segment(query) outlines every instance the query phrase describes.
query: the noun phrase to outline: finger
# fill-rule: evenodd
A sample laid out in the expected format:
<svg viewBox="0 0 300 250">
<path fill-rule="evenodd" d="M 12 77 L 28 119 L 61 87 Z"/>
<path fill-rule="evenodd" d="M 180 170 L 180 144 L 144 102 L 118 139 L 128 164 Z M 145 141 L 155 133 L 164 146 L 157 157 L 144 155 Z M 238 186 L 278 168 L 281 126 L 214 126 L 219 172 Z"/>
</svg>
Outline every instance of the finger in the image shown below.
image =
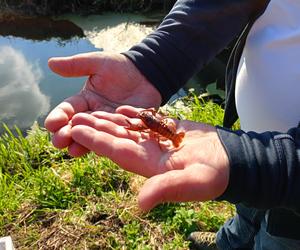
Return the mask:
<svg viewBox="0 0 300 250">
<path fill-rule="evenodd" d="M 52 140 L 52 144 L 57 148 L 62 149 L 68 147 L 69 154 L 72 156 L 77 157 L 81 156 L 89 152 L 90 151 L 81 145 L 73 141 L 72 137 L 71 136 L 71 125 L 69 124 L 66 126 L 65 126 L 57 132 L 53 134 Z"/>
<path fill-rule="evenodd" d="M 91 52 L 89 53 L 83 53 L 68 57 L 54 57 L 49 59 L 48 61 L 48 65 L 51 70 L 56 73 L 62 76 L 67 77 L 76 77 L 92 75 L 96 73 L 99 69 L 99 58 L 101 58 L 101 54 L 98 52 Z"/>
<path fill-rule="evenodd" d="M 75 115 L 72 119 L 72 126 L 81 125 L 83 125 L 91 127 L 99 131 L 105 132 L 120 138 L 127 138 L 133 140 L 137 143 L 141 138 L 141 133 L 139 132 L 129 130 L 124 127 L 117 124 L 109 120 L 104 119 L 100 119 L 88 114 L 84 113 L 80 113 Z M 107 113 L 107 118 L 109 117 L 113 119 L 114 115 L 112 114 Z"/>
<path fill-rule="evenodd" d="M 217 188 L 214 187 L 214 181 L 211 177 L 210 174 L 214 175 L 216 170 L 212 168 L 208 171 L 203 172 L 203 168 L 199 165 L 193 166 L 183 170 L 176 170 L 170 171 L 160 175 L 155 176 L 149 179 L 142 188 L 139 194 L 139 205 L 142 210 L 147 211 L 151 209 L 160 203 L 171 202 L 203 201 L 212 199 L 216 198 Z"/>
<path fill-rule="evenodd" d="M 137 131 L 141 132 L 141 131 L 145 130 L 145 126 L 141 119 L 137 118 L 130 118 L 124 115 L 116 113 L 111 113 L 99 111 L 95 111 L 97 112 L 93 112 L 91 115 L 95 116 L 96 118 L 103 119 L 110 121 L 120 126 L 122 126 L 131 131 Z M 147 134 L 143 134 L 143 138 L 147 138 Z M 136 136 L 142 135 L 140 134 L 136 134 Z"/>
<path fill-rule="evenodd" d="M 68 151 L 71 156 L 76 157 L 80 157 L 88 153 L 89 151 L 90 150 L 81 145 L 75 142 L 74 142 L 68 147 Z"/>
<path fill-rule="evenodd" d="M 132 106 L 126 105 L 122 105 L 124 106 L 121 106 L 116 109 L 116 113 L 122 114 L 128 117 L 136 117 L 139 112 L 146 109 L 142 108 L 137 108 Z"/>
<path fill-rule="evenodd" d="M 84 96 L 76 95 L 69 98 L 68 98 L 63 102 L 54 108 L 48 115 L 45 120 L 44 125 L 49 131 L 54 133 L 64 126 L 67 125 L 74 114 L 87 111 L 88 107 L 88 105 L 86 101 L 83 97 Z"/>
<path fill-rule="evenodd" d="M 102 131 L 98 131 L 91 127 L 82 125 L 77 125 L 72 128 L 72 139 L 76 142 L 90 150 L 101 156 L 105 156 L 109 158 L 119 165 L 124 169 L 131 172 L 148 177 L 159 173 L 166 171 L 152 166 L 157 166 L 159 160 L 161 156 L 159 149 L 154 150 L 150 147 L 146 149 L 142 146 L 136 143 L 132 140 L 125 138 L 120 138 L 110 134 Z M 154 146 L 158 149 L 157 145 Z"/>
<path fill-rule="evenodd" d="M 71 135 L 71 127 L 69 123 L 68 125 L 67 125 L 63 127 L 55 133 L 53 134 L 52 139 L 52 144 L 57 148 L 62 149 L 68 147 L 73 141 Z"/>
<path fill-rule="evenodd" d="M 112 113 L 100 111 L 96 111 L 90 114 L 99 119 L 103 119 L 108 120 L 112 122 L 121 126 L 127 126 L 128 124 L 129 123 L 125 120 L 128 120 L 128 117 L 124 115 L 116 113 Z"/>
</svg>

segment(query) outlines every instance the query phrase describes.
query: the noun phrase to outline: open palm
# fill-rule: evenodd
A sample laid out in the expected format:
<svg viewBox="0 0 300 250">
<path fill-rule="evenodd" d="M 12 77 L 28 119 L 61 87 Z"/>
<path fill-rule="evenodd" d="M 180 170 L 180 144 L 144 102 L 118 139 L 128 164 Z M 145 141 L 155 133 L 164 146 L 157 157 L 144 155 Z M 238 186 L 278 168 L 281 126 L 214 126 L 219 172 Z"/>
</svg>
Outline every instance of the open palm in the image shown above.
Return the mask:
<svg viewBox="0 0 300 250">
<path fill-rule="evenodd" d="M 97 52 L 76 55 L 71 57 L 55 58 L 51 58 L 48 63 L 51 70 L 60 75 L 66 77 L 76 77 L 89 76 L 81 91 L 76 95 L 70 97 L 65 100 L 50 112 L 45 121 L 45 127 L 50 131 L 54 133 L 53 139 L 53 143 L 57 148 L 74 147 L 82 151 L 82 154 L 88 151 L 83 147 L 74 143 L 71 137 L 70 130 L 70 121 L 75 114 L 81 112 L 92 112 L 98 110 L 113 112 L 118 106 L 126 104 L 142 107 L 156 107 L 160 105 L 161 97 L 159 93 L 136 68 L 130 60 L 121 54 L 109 54 Z"/>
<path fill-rule="evenodd" d="M 178 131 L 183 130 L 185 134 L 182 145 L 177 148 L 171 147 L 163 143 L 158 143 L 157 139 L 147 133 L 129 130 L 127 121 L 129 118 L 132 123 L 137 122 L 135 117 L 138 109 L 126 106 L 118 108 L 115 114 L 103 112 L 95 112 L 91 114 L 86 114 L 82 113 L 73 117 L 71 131 L 73 140 L 100 155 L 106 156 L 113 160 L 120 166 L 126 170 L 149 178 L 140 193 L 139 201 L 142 209 L 147 210 L 159 203 L 167 201 L 181 201 L 204 200 L 214 199 L 223 193 L 228 183 L 228 160 L 227 156 L 214 127 L 204 124 L 187 121 L 176 121 Z M 70 154 L 77 156 L 78 152 L 75 150 L 70 150 Z"/>
</svg>

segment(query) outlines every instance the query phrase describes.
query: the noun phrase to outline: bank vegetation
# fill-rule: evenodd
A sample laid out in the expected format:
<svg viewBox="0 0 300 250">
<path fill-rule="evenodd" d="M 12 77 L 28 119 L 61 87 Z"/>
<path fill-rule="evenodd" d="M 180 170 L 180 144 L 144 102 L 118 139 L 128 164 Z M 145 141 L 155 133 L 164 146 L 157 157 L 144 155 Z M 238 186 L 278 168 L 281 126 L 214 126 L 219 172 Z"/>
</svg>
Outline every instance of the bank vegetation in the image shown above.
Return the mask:
<svg viewBox="0 0 300 250">
<path fill-rule="evenodd" d="M 106 0 L 76 0 L 72 1 L 66 0 L 0 0 L 0 12 L 12 12 L 27 15 L 59 15 L 67 13 L 83 14 L 84 15 L 93 14 L 97 14 L 101 13 L 105 11 L 124 12 L 136 12 L 134 11 L 144 12 L 156 10 L 163 10 L 167 11 L 175 4 L 175 0 Z"/>
<path fill-rule="evenodd" d="M 0 137 L 0 235 L 11 235 L 16 249 L 164 249 L 188 249 L 187 236 L 194 231 L 217 231 L 226 219 L 234 215 L 234 207 L 226 202 L 200 202 L 160 205 L 147 214 L 141 212 L 138 208 L 136 198 L 139 190 L 145 179 L 124 171 L 108 159 L 103 157 L 99 157 L 92 153 L 80 158 L 71 158 L 66 151 L 56 149 L 52 146 L 50 134 L 44 129 L 35 124 L 25 137 L 17 130 L 11 130 L 6 127 L 6 131 Z M 211 102 L 202 102 L 196 99 L 186 107 L 179 103 L 163 110 L 178 118 L 204 122 L 216 125 L 222 123 L 223 111 L 220 106 Z"/>
</svg>

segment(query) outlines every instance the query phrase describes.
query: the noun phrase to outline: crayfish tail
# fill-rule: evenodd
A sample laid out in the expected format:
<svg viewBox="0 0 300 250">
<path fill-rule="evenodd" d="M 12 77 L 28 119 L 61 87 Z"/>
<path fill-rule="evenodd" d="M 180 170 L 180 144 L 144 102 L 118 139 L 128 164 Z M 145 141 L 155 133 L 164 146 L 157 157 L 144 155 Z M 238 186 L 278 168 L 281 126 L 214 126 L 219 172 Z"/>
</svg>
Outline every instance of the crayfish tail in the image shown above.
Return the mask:
<svg viewBox="0 0 300 250">
<path fill-rule="evenodd" d="M 173 146 L 177 148 L 178 147 L 179 147 L 185 135 L 185 132 L 182 131 L 182 132 L 177 133 L 173 141 L 171 142 L 173 142 Z"/>
</svg>

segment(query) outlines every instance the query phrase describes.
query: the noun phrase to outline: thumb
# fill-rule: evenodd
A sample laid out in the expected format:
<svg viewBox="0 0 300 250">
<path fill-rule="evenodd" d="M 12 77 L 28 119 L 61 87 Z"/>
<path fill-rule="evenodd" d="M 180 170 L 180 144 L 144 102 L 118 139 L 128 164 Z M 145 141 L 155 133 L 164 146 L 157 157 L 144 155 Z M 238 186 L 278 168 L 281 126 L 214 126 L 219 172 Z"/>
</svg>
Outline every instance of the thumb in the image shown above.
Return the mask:
<svg viewBox="0 0 300 250">
<path fill-rule="evenodd" d="M 213 199 L 221 195 L 225 191 L 226 185 L 222 180 L 222 175 L 217 169 L 201 165 L 197 165 L 181 170 L 174 170 L 158 175 L 152 177 L 148 179 L 140 191 L 138 198 L 139 205 L 142 210 L 146 211 L 150 210 L 160 203 L 169 202 L 205 201 Z"/>
<path fill-rule="evenodd" d="M 49 59 L 48 61 L 48 65 L 51 70 L 56 73 L 62 76 L 67 77 L 78 77 L 92 75 L 96 73 L 99 68 L 100 64 L 99 63 L 99 58 L 101 58 L 101 56 L 99 52 L 89 52 L 91 53 L 86 53 L 78 54 L 73 56 L 65 57 L 54 57 Z"/>
</svg>

